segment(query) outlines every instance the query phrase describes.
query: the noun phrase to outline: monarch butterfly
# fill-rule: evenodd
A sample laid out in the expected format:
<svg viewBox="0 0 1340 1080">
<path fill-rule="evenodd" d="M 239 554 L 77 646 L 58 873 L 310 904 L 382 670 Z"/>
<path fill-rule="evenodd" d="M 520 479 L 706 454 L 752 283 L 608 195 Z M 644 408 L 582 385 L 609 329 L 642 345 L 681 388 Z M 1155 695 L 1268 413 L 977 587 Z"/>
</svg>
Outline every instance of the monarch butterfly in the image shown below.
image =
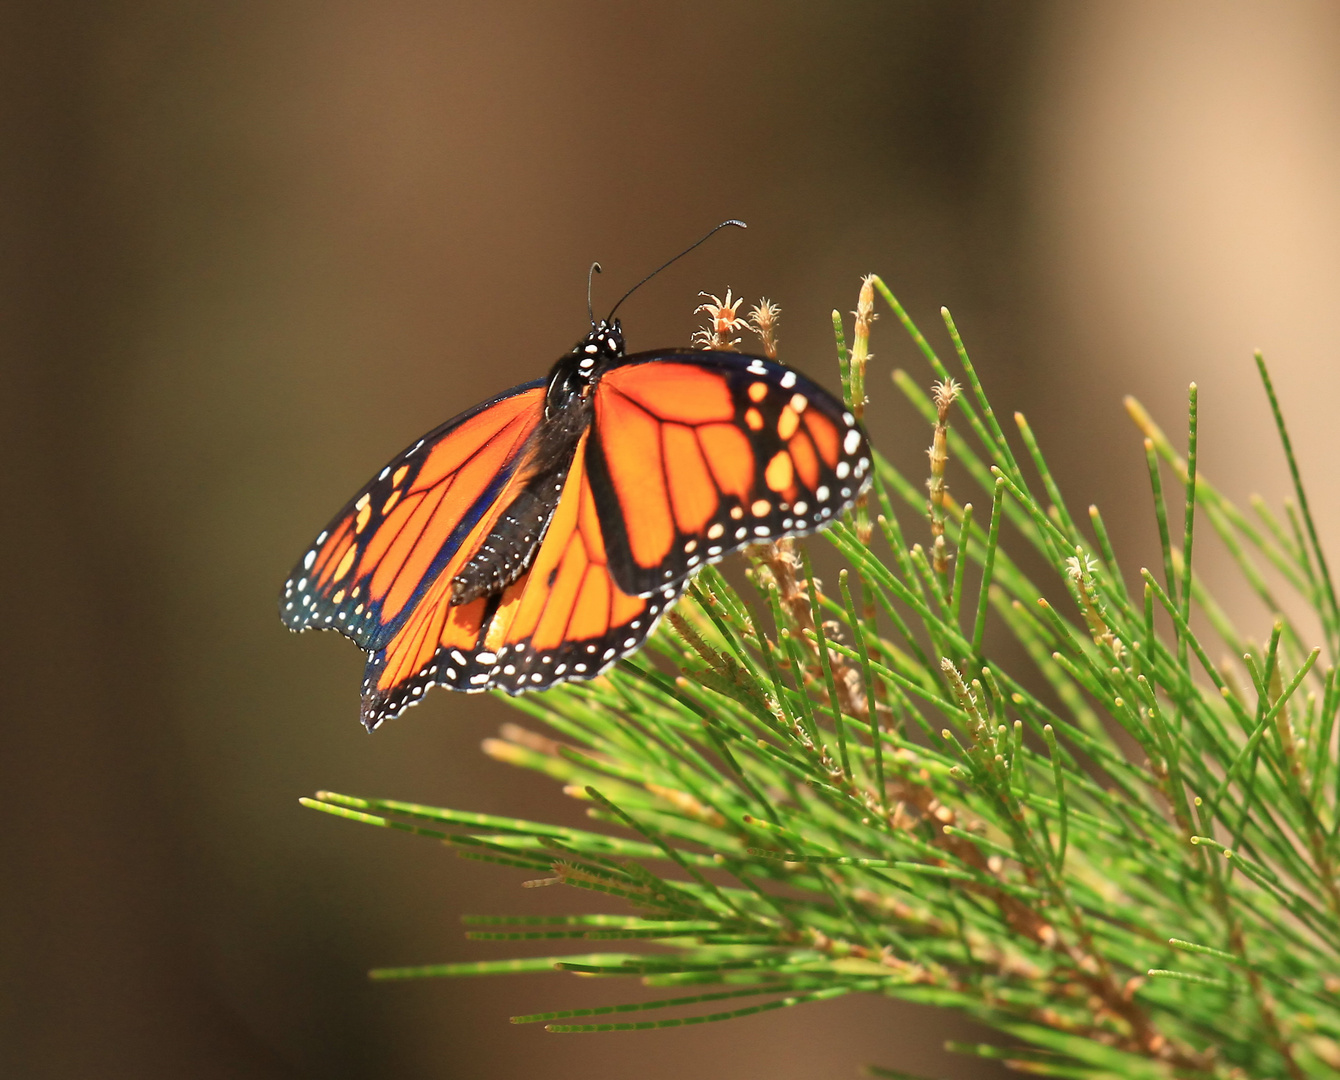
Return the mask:
<svg viewBox="0 0 1340 1080">
<path fill-rule="evenodd" d="M 370 731 L 418 701 L 433 684 L 471 693 L 498 688 L 512 694 L 595 677 L 641 646 L 698 568 L 748 544 L 815 532 L 850 505 L 869 480 L 870 450 L 861 427 L 838 399 L 797 372 L 766 358 L 725 351 L 662 350 L 626 355 L 621 324 L 610 312 L 541 379 L 522 384 L 454 418 L 415 442 L 378 472 L 315 539 L 284 585 L 279 608 L 289 629 L 336 629 L 370 654 L 362 687 L 361 720 Z"/>
</svg>

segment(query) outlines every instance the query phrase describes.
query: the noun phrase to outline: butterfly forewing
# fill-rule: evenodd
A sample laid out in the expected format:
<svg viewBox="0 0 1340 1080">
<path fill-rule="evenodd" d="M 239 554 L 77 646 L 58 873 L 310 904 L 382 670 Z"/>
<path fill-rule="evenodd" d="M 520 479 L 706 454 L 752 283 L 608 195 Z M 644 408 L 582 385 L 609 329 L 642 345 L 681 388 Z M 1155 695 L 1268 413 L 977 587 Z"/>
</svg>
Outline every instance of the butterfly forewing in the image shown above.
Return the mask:
<svg viewBox="0 0 1340 1080">
<path fill-rule="evenodd" d="M 407 624 L 453 559 L 468 553 L 470 544 L 506 503 L 505 494 L 517 479 L 526 449 L 543 416 L 544 382 L 526 383 L 445 423 L 392 460 L 340 513 L 316 539 L 285 582 L 280 604 L 282 619 L 292 629 L 336 629 L 366 650 L 380 650 Z"/>
<path fill-rule="evenodd" d="M 586 460 L 614 580 L 629 594 L 648 596 L 687 578 L 704 562 L 714 562 L 742 546 L 816 531 L 851 504 L 869 479 L 870 451 L 863 431 L 839 400 L 795 371 L 770 360 L 731 352 L 633 354 L 604 374 L 595 388 L 595 415 Z"/>
<path fill-rule="evenodd" d="M 445 574 L 430 589 L 393 639 L 371 657 L 364 675 L 362 718 L 371 729 L 420 698 L 435 683 L 470 692 L 499 688 L 511 693 L 544 689 L 562 681 L 595 677 L 618 659 L 640 647 L 665 610 L 678 599 L 685 582 L 668 583 L 648 598 L 628 594 L 611 577 L 602 526 L 584 464 L 587 435 L 582 437 L 546 533 L 526 573 L 499 594 L 453 605 L 450 584 Z"/>
</svg>

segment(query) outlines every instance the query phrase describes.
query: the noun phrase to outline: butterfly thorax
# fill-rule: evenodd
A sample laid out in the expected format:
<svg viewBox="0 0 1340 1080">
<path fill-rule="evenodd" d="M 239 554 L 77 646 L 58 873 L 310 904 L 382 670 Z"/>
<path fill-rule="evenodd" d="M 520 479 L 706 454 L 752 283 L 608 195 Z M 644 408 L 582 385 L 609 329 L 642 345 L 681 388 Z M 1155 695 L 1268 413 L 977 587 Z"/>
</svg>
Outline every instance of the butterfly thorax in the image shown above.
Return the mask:
<svg viewBox="0 0 1340 1080">
<path fill-rule="evenodd" d="M 609 363 L 622 357 L 625 348 L 618 320 L 600 323 L 550 370 L 544 417 L 521 454 L 514 494 L 473 556 L 453 579 L 453 604 L 458 605 L 501 592 L 528 570 L 556 508 L 582 432 L 589 426 L 592 406 L 591 389 Z"/>
<path fill-rule="evenodd" d="M 574 399 L 589 397 L 591 388 L 609 364 L 622 358 L 624 354 L 624 340 L 618 319 L 594 324 L 590 333 L 575 345 L 572 350 L 558 361 L 551 370 L 547 384 L 545 414 L 546 420 L 564 411 Z"/>
</svg>

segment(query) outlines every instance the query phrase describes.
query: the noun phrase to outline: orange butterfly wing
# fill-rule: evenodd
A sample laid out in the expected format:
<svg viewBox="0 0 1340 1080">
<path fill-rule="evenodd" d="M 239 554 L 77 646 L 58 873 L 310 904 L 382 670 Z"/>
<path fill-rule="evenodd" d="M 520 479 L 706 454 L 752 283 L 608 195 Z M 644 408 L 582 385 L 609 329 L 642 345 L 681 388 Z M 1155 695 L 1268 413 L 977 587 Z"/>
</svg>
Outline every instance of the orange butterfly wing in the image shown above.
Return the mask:
<svg viewBox="0 0 1340 1080">
<path fill-rule="evenodd" d="M 511 693 L 544 689 L 564 680 L 595 677 L 622 656 L 639 649 L 665 610 L 678 599 L 685 582 L 667 584 L 650 597 L 630 596 L 611 577 L 603 528 L 586 468 L 588 432 L 583 434 L 547 530 L 528 571 L 497 595 L 453 607 L 451 585 L 454 565 L 441 574 L 394 637 L 369 660 L 363 686 L 362 720 L 371 729 L 419 700 L 429 687 L 438 684 L 469 692 L 499 688 Z M 472 545 L 466 542 L 452 563 L 465 560 Z"/>
<path fill-rule="evenodd" d="M 538 381 L 522 385 L 445 423 L 391 461 L 325 528 L 287 579 L 280 600 L 281 617 L 291 630 L 335 629 L 368 651 L 382 648 L 416 619 L 427 594 L 440 584 L 451 585 L 447 567 L 470 553 L 472 538 L 483 535 L 507 503 L 507 494 L 525 475 L 523 450 L 543 418 L 544 382 Z"/>
<path fill-rule="evenodd" d="M 839 400 L 795 371 L 771 360 L 734 353 L 688 352 L 631 355 L 603 375 L 595 390 L 595 416 L 585 458 L 614 581 L 628 594 L 650 596 L 746 544 L 811 533 L 826 526 L 869 483 L 870 451 L 863 431 Z"/>
<path fill-rule="evenodd" d="M 597 377 L 583 428 L 549 421 L 544 381 L 523 385 L 450 421 L 398 456 L 321 533 L 284 586 L 280 611 L 290 629 L 335 628 L 370 653 L 363 688 L 362 720 L 371 729 L 415 702 L 435 683 L 471 693 L 496 688 L 512 693 L 543 689 L 569 679 L 592 678 L 641 645 L 697 568 L 749 543 L 814 532 L 849 505 L 869 480 L 869 446 L 853 417 L 826 391 L 776 362 L 730 352 L 647 353 L 618 360 Z M 527 558 L 529 567 L 496 592 L 460 591 L 478 554 L 484 559 L 472 578 L 497 572 L 507 582 L 509 558 Z"/>
</svg>

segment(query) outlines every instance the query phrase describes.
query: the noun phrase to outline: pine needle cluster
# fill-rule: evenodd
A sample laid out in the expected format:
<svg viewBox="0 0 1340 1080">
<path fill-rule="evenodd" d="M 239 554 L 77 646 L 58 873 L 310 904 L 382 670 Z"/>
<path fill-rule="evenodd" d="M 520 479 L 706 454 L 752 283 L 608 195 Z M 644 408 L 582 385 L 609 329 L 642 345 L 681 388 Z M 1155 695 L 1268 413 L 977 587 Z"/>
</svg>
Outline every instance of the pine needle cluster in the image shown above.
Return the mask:
<svg viewBox="0 0 1340 1080">
<path fill-rule="evenodd" d="M 734 589 L 716 568 L 704 568 L 644 651 L 597 680 L 510 700 L 546 732 L 510 725 L 484 748 L 494 757 L 546 775 L 588 805 L 587 829 L 322 792 L 306 805 L 354 820 L 434 837 L 466 856 L 527 871 L 530 885 L 581 889 L 604 915 L 471 917 L 470 938 L 535 942 L 534 958 L 382 970 L 379 979 L 551 970 L 629 977 L 665 990 L 660 1000 L 514 1017 L 561 1033 L 643 1029 L 711 1022 L 855 993 L 882 994 L 959 1010 L 1000 1033 L 995 1044 L 955 1047 L 1036 1074 L 1075 1078 L 1323 1077 L 1340 1070 L 1340 775 L 1336 752 L 1340 610 L 1265 362 L 1256 358 L 1296 489 L 1279 517 L 1257 502 L 1249 518 L 1197 473 L 1197 393 L 1192 386 L 1185 455 L 1135 401 L 1126 404 L 1143 435 L 1163 565 L 1124 576 L 1097 507 L 1083 529 L 1071 512 L 1023 415 L 1009 441 L 947 310 L 942 312 L 958 371 L 952 373 L 880 279 L 864 280 L 850 350 L 838 312 L 833 318 L 847 404 L 861 412 L 878 293 L 930 365 L 926 380 L 895 371 L 894 383 L 932 432 L 930 481 L 914 480 L 879 458 L 868 497 L 818 538 L 751 549 L 746 587 Z M 1258 644 L 1231 623 L 1192 567 L 1195 543 L 1208 524 L 1273 617 Z M 972 479 L 985 514 L 955 500 L 943 481 L 948 460 Z M 821 584 L 806 550 L 819 544 L 841 569 Z"/>
</svg>

